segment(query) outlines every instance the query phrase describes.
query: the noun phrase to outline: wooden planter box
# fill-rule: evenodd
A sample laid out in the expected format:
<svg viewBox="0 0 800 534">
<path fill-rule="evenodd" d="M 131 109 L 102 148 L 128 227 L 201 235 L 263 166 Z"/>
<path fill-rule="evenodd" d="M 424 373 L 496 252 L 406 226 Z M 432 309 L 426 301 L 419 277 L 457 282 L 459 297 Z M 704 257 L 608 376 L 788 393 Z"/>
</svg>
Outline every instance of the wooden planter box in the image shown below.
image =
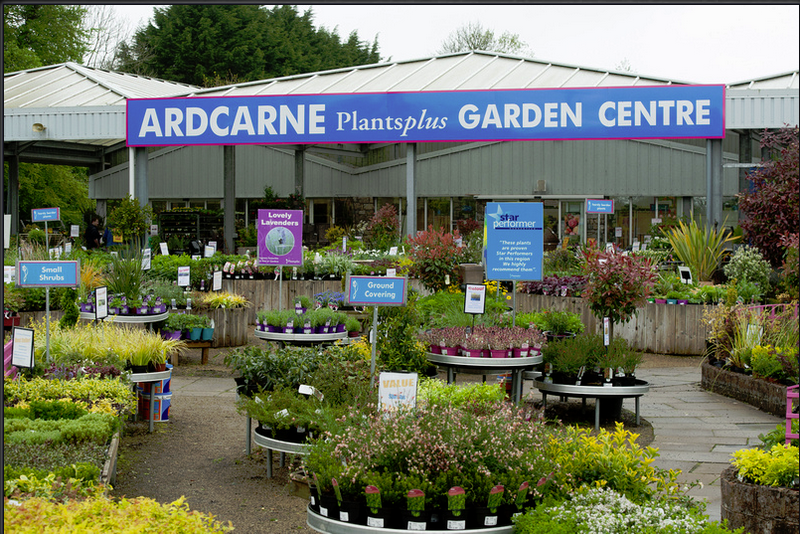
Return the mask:
<svg viewBox="0 0 800 534">
<path fill-rule="evenodd" d="M 786 398 L 787 386 L 780 385 L 769 381 L 715 367 L 704 361 L 701 367 L 701 387 L 709 391 L 730 397 L 753 406 L 764 412 L 783 418 L 786 414 Z"/>
<path fill-rule="evenodd" d="M 798 491 L 786 488 L 757 485 L 739 481 L 736 476 L 736 469 L 733 465 L 722 471 L 721 482 L 721 519 L 727 519 L 732 530 L 744 526 L 745 532 L 784 533 L 798 533 L 800 527 L 798 520 L 800 513 L 798 506 Z"/>
<path fill-rule="evenodd" d="M 239 308 L 223 309 L 218 309 L 199 311 L 192 311 L 196 314 L 209 316 L 214 322 L 214 330 L 211 348 L 226 347 L 234 347 L 244 345 L 248 343 L 248 318 L 252 308 Z"/>
</svg>

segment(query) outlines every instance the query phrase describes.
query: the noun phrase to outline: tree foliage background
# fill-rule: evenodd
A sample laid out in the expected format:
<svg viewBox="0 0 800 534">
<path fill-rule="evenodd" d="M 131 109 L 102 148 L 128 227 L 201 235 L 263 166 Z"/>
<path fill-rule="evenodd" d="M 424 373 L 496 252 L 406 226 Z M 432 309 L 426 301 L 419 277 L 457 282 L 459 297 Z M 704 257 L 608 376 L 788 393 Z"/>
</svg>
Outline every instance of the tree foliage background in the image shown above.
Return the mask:
<svg viewBox="0 0 800 534">
<path fill-rule="evenodd" d="M 760 249 L 765 258 L 775 267 L 781 264 L 785 251 L 780 241 L 792 234 L 797 234 L 800 227 L 800 185 L 798 160 L 800 156 L 800 130 L 796 127 L 786 127 L 779 130 L 765 132 L 761 143 L 762 147 L 770 149 L 772 158 L 764 162 L 762 166 L 747 175 L 750 185 L 750 190 L 739 194 L 739 208 L 748 216 L 741 224 L 750 243 Z"/>
<path fill-rule="evenodd" d="M 201 86 L 215 86 L 380 62 L 377 39 L 371 45 L 361 41 L 355 31 L 343 42 L 336 29 L 314 28 L 312 9 L 300 13 L 296 6 L 282 5 L 270 9 L 255 5 L 190 5 L 182 4 L 155 9 L 153 21 L 135 33 L 130 43 L 123 43 L 119 49 L 118 62 L 119 70 Z"/>
<path fill-rule="evenodd" d="M 480 22 L 471 22 L 454 30 L 442 43 L 436 54 L 443 54 L 479 50 L 521 55 L 526 55 L 530 57 L 534 56 L 527 43 L 521 40 L 518 34 L 507 32 L 497 35 L 493 30 L 484 28 Z"/>
</svg>

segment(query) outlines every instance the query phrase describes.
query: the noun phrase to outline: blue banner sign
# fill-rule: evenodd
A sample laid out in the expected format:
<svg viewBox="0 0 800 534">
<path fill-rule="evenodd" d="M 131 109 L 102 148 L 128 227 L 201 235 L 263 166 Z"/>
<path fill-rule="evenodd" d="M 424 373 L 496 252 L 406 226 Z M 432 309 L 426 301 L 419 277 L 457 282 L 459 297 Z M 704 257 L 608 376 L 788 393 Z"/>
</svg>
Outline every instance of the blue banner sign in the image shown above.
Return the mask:
<svg viewBox="0 0 800 534">
<path fill-rule="evenodd" d="M 659 86 L 395 93 L 375 93 L 207 97 L 127 100 L 126 125 L 128 146 L 166 146 L 205 145 L 418 142 L 513 140 L 724 138 L 724 86 L 669 85 Z"/>
<path fill-rule="evenodd" d="M 346 301 L 349 305 L 360 306 L 402 306 L 406 304 L 407 277 L 392 277 L 348 275 L 346 282 L 347 291 L 345 295 Z"/>
<path fill-rule="evenodd" d="M 586 213 L 591 214 L 614 214 L 614 199 L 605 200 L 607 199 L 587 199 Z"/>
<path fill-rule="evenodd" d="M 46 287 L 50 286 L 69 287 L 75 287 L 79 286 L 79 266 L 77 261 L 17 261 L 17 285 L 21 287 Z"/>
<path fill-rule="evenodd" d="M 495 203 L 491 202 L 486 205 L 485 219 L 486 237 L 486 276 L 488 280 L 512 281 L 517 280 L 541 280 L 542 274 L 543 240 L 543 203 Z"/>
<path fill-rule="evenodd" d="M 60 220 L 60 208 L 56 207 L 52 208 L 46 208 L 32 209 L 32 221 L 34 222 L 55 221 Z"/>
</svg>

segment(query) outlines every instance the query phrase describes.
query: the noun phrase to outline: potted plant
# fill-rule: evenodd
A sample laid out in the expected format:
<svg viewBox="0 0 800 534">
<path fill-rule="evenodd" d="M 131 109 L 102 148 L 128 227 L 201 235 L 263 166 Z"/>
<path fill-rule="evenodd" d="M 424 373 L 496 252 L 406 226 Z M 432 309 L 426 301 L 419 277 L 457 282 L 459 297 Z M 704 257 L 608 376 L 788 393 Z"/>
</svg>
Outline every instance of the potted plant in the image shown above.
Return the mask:
<svg viewBox="0 0 800 534">
<path fill-rule="evenodd" d="M 669 304 L 677 304 L 679 299 L 683 296 L 681 292 L 676 290 L 670 290 L 666 295 L 666 303 Z"/>
<path fill-rule="evenodd" d="M 361 325 L 359 321 L 354 317 L 348 317 L 345 323 L 345 326 L 348 333 L 348 337 L 359 337 L 361 330 Z"/>
<path fill-rule="evenodd" d="M 558 339 L 568 337 L 572 337 L 583 332 L 584 327 L 579 314 L 567 311 L 552 311 L 546 310 L 536 315 L 533 323 L 544 333 L 548 340 Z"/>
<path fill-rule="evenodd" d="M 579 378 L 579 374 L 585 371 L 589 366 L 591 362 L 591 354 L 586 352 L 585 347 L 580 340 L 576 341 L 576 338 L 567 338 L 546 344 L 542 351 L 543 363 L 552 369 L 553 379 L 556 383 L 570 384 L 574 385 Z"/>
<path fill-rule="evenodd" d="M 202 329 L 201 334 L 200 341 L 210 341 L 213 339 L 214 327 L 214 321 L 210 317 L 206 316 L 198 316 L 202 318 L 201 329 Z"/>
<path fill-rule="evenodd" d="M 702 282 L 710 281 L 712 275 L 719 265 L 723 255 L 725 245 L 738 239 L 738 237 L 727 236 L 723 230 L 725 226 L 724 222 L 718 229 L 705 226 L 701 227 L 693 220 L 688 224 L 678 220 L 678 225 L 662 230 L 666 235 L 676 257 L 690 268 L 695 280 Z"/>
<path fill-rule="evenodd" d="M 641 257 L 627 256 L 612 251 L 607 253 L 589 249 L 584 255 L 586 261 L 584 269 L 588 279 L 582 295 L 597 318 L 610 317 L 610 337 L 613 338 L 613 327 L 615 323 L 628 321 L 635 316 L 639 307 L 643 306 L 647 297 L 655 284 L 656 275 L 649 259 Z"/>
<path fill-rule="evenodd" d="M 180 314 L 170 313 L 161 330 L 162 336 L 166 339 L 181 339 L 182 334 L 184 319 L 183 320 L 184 314 Z"/>
<path fill-rule="evenodd" d="M 478 331 L 475 331 L 466 336 L 461 343 L 464 349 L 464 355 L 468 357 L 481 357 L 481 350 L 488 347 L 487 341 L 482 332 L 476 329 Z"/>
</svg>

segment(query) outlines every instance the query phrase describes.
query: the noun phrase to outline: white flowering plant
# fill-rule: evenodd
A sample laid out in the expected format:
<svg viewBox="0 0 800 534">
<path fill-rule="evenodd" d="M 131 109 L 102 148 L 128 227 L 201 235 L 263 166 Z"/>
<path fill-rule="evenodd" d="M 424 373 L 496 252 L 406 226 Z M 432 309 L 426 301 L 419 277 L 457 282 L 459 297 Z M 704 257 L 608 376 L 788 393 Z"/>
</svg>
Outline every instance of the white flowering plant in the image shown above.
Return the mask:
<svg viewBox="0 0 800 534">
<path fill-rule="evenodd" d="M 743 528 L 731 532 L 724 524 L 707 521 L 700 508 L 687 506 L 678 502 L 660 499 L 639 504 L 632 501 L 623 494 L 609 488 L 595 487 L 583 487 L 565 501 L 548 503 L 515 518 L 515 533 L 520 534 L 580 533 L 607 534 L 648 534 L 656 532 L 664 534 L 717 534 L 733 532 L 739 533 L 743 532 Z"/>
</svg>

